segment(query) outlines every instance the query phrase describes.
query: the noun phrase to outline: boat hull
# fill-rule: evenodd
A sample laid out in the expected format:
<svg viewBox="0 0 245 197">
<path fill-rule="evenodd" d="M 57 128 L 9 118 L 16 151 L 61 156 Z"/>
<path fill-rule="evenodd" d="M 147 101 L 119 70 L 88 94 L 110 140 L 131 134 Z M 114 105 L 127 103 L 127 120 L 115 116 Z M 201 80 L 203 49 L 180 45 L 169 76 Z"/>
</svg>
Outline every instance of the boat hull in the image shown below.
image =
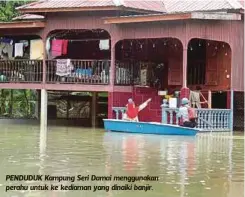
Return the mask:
<svg viewBox="0 0 245 197">
<path fill-rule="evenodd" d="M 159 123 L 137 122 L 132 122 L 120 120 L 110 119 L 104 119 L 104 126 L 105 130 L 115 132 L 137 133 L 144 134 L 148 134 L 167 135 L 177 135 L 194 136 L 197 134 L 198 130 L 196 129 L 183 127 L 176 125 L 163 124 Z"/>
</svg>

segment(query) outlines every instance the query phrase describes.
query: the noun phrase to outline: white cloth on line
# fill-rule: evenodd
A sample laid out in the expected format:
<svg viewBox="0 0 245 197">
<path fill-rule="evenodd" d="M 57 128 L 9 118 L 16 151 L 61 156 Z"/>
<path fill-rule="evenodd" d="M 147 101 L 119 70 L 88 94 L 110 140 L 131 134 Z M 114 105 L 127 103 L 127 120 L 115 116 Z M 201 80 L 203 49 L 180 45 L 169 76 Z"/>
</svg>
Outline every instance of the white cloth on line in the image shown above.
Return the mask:
<svg viewBox="0 0 245 197">
<path fill-rule="evenodd" d="M 15 57 L 20 56 L 18 57 L 23 57 L 23 50 L 24 44 L 22 43 L 15 43 Z"/>
<path fill-rule="evenodd" d="M 73 69 L 73 65 L 71 64 L 71 60 L 69 59 L 57 59 L 56 68 L 56 75 L 61 76 L 66 76 L 70 75 Z"/>
<path fill-rule="evenodd" d="M 109 45 L 109 40 L 108 39 L 106 40 L 100 40 L 99 46 L 100 50 L 109 50 L 110 46 Z"/>
</svg>

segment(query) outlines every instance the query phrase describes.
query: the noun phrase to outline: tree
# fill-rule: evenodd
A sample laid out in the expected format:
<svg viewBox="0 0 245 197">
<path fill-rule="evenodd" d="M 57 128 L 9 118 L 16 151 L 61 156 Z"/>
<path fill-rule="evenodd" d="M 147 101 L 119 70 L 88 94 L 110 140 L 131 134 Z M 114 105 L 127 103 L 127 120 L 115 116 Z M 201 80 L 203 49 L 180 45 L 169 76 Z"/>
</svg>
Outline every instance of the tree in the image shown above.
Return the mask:
<svg viewBox="0 0 245 197">
<path fill-rule="evenodd" d="M 13 18 L 19 15 L 19 13 L 14 9 L 17 7 L 28 3 L 28 1 L 24 0 L 26 1 L 0 1 L 0 21 L 7 22 L 11 21 L 12 19 Z"/>
</svg>

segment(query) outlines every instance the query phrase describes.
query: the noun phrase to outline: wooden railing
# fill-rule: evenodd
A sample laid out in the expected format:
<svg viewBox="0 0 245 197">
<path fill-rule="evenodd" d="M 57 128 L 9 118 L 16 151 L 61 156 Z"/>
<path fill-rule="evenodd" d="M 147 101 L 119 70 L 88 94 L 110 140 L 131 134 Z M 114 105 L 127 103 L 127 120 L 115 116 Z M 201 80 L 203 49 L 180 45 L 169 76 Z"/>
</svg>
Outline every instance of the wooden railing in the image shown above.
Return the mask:
<svg viewBox="0 0 245 197">
<path fill-rule="evenodd" d="M 201 129 L 205 131 L 231 131 L 233 126 L 231 121 L 232 111 L 231 109 L 213 109 L 199 108 L 201 109 L 196 109 L 197 115 L 197 128 Z M 179 119 L 175 116 L 178 112 L 178 108 L 168 108 L 162 107 L 162 123 L 173 124 L 179 125 Z"/>
<path fill-rule="evenodd" d="M 203 131 L 231 131 L 233 128 L 232 121 L 232 110 L 228 109 L 210 109 L 203 108 L 199 109 L 196 109 L 198 118 L 197 123 L 197 128 Z M 171 124 L 178 125 L 179 123 L 179 119 L 175 117 L 178 111 L 178 108 L 168 108 L 162 107 L 162 123 L 165 124 Z M 114 111 L 116 115 L 116 119 L 121 119 L 123 113 L 125 113 L 126 109 L 125 107 L 113 107 L 113 111 Z"/>
<path fill-rule="evenodd" d="M 56 83 L 75 84 L 73 83 L 80 84 L 109 84 L 109 80 L 110 62 L 109 60 L 97 60 L 99 61 L 91 60 L 71 60 L 71 64 L 65 68 L 62 69 L 69 69 L 69 71 L 64 71 L 65 73 L 66 74 L 58 73 L 58 69 L 57 60 L 47 60 L 46 63 L 47 68 L 46 73 L 47 71 L 46 77 L 47 83 Z"/>
<path fill-rule="evenodd" d="M 0 83 L 35 83 L 40 82 L 42 81 L 43 69 L 43 61 L 41 60 L 0 60 Z"/>
</svg>

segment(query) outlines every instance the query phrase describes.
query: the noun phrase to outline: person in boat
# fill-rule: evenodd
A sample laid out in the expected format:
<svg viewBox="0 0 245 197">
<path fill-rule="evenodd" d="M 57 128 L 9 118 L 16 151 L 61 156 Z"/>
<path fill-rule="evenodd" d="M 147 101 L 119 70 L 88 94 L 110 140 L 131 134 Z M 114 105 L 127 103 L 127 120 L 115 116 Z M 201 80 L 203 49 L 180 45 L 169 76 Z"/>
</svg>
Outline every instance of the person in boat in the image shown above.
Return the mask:
<svg viewBox="0 0 245 197">
<path fill-rule="evenodd" d="M 181 107 L 179 108 L 179 112 L 177 113 L 177 117 L 182 119 L 181 123 L 182 122 L 181 126 L 187 127 L 194 128 L 197 126 L 196 120 L 197 118 L 196 113 L 194 109 L 190 107 L 189 102 L 190 101 L 186 98 L 183 98 L 181 101 Z"/>
<path fill-rule="evenodd" d="M 130 121 L 134 121 L 138 122 L 139 121 L 138 116 L 139 112 L 145 108 L 151 100 L 152 99 L 149 99 L 137 107 L 132 99 L 130 99 L 132 98 L 128 99 L 128 104 L 126 106 L 126 111 L 123 115 L 122 119 L 125 120 Z"/>
</svg>

